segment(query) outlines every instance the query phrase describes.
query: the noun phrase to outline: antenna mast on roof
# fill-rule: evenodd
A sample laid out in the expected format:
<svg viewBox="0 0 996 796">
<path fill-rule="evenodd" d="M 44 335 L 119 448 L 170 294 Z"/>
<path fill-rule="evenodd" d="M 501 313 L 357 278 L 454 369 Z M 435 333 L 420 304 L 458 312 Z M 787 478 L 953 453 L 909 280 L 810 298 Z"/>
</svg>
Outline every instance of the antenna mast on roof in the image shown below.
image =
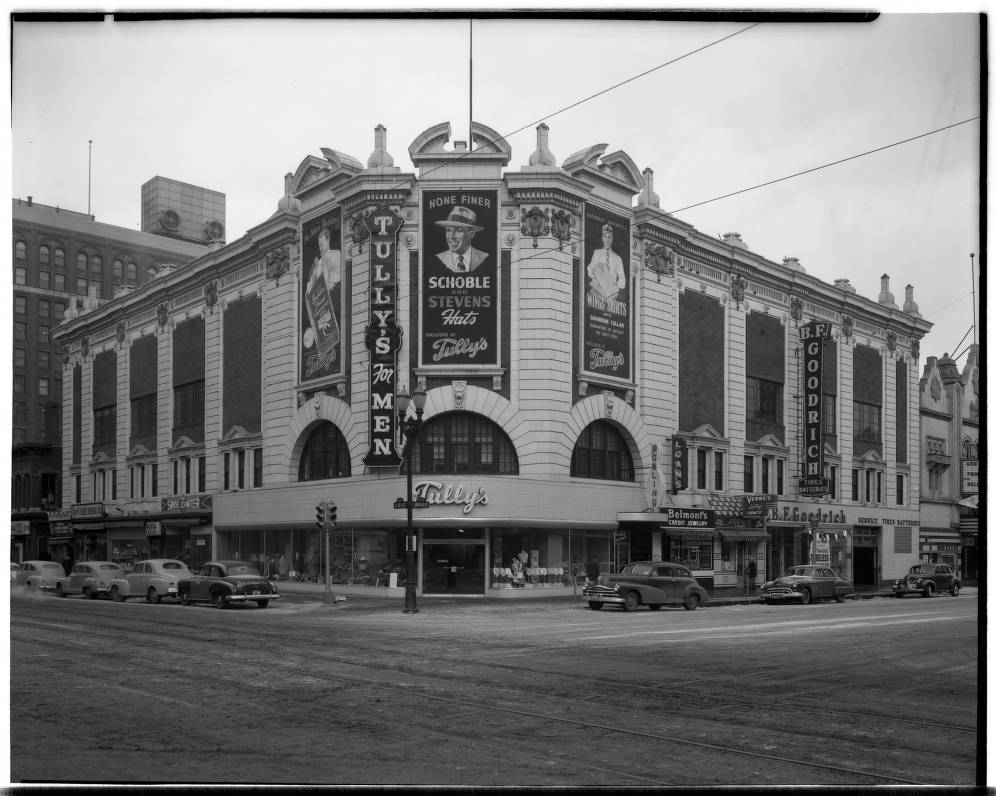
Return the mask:
<svg viewBox="0 0 996 796">
<path fill-rule="evenodd" d="M 472 130 L 473 118 L 473 21 L 471 17 L 469 21 L 470 31 L 469 68 L 469 119 L 468 142 L 469 149 L 473 151 L 473 134 Z"/>
<path fill-rule="evenodd" d="M 89 149 L 88 156 L 88 195 L 87 216 L 91 215 L 91 185 L 92 163 L 92 140 L 88 140 Z"/>
<path fill-rule="evenodd" d="M 976 309 L 975 282 L 974 253 L 970 253 L 972 278 L 972 293 L 973 315 L 973 344 L 977 344 L 977 330 Z"/>
</svg>

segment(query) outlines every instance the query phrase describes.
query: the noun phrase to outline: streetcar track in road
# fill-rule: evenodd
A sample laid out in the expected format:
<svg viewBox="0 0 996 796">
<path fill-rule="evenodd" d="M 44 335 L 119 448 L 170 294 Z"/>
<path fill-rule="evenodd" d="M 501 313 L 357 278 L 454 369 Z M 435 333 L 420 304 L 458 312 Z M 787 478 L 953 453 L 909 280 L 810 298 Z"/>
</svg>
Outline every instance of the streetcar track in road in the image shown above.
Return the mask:
<svg viewBox="0 0 996 796">
<path fill-rule="evenodd" d="M 458 680 L 473 687 L 475 677 L 448 667 L 443 671 L 437 663 L 437 671 L 430 673 L 412 671 L 404 659 L 377 661 L 378 673 L 405 677 L 404 682 L 380 683 L 367 677 L 353 676 L 341 671 L 330 676 L 325 668 L 331 665 L 359 667 L 358 656 L 390 654 L 384 647 L 373 647 L 368 651 L 350 641 L 357 653 L 345 657 L 332 646 L 319 645 L 310 656 L 300 652 L 289 653 L 284 663 L 287 672 L 292 672 L 294 678 L 306 677 L 311 681 L 325 683 L 327 687 L 345 683 L 362 688 L 417 697 L 463 707 L 459 714 L 496 711 L 537 721 L 567 723 L 585 730 L 640 736 L 660 742 L 689 743 L 725 754 L 753 756 L 792 765 L 836 771 L 848 775 L 895 783 L 922 784 L 904 778 L 780 755 L 766 754 L 731 746 L 698 742 L 654 732 L 638 732 L 608 725 L 601 721 L 570 718 L 544 711 L 528 710 L 511 706 L 450 697 L 440 693 L 446 686 L 437 686 L 433 692 L 426 691 L 433 677 L 443 683 Z M 262 620 L 233 625 L 224 638 L 226 654 L 237 660 L 245 651 L 255 651 L 269 640 L 279 647 L 284 633 L 270 622 L 278 619 L 277 612 L 271 611 L 262 614 L 248 611 L 238 613 L 239 619 Z M 723 692 L 719 697 L 741 704 L 776 711 L 801 709 L 835 715 L 922 726 L 926 723 L 916 719 L 849 711 L 835 711 L 807 705 L 800 706 L 737 698 Z M 647 689 L 688 699 L 716 699 L 717 693 L 689 693 L 687 680 L 677 685 L 663 686 L 602 677 L 586 677 L 590 682 L 627 690 Z M 138 631 L 147 635 L 138 635 L 133 640 L 136 646 L 145 643 L 171 645 L 163 653 L 183 652 L 184 638 L 164 635 L 155 626 Z M 488 668 L 504 668 L 517 677 L 535 674 L 553 678 L 558 673 L 541 668 L 489 662 Z M 45 619 L 18 619 L 47 632 L 53 629 L 65 630 L 65 624 Z M 95 640 L 106 639 L 121 642 L 120 632 L 109 631 L 88 632 Z M 471 642 L 470 646 L 478 650 L 492 649 L 496 640 L 500 645 L 501 639 L 491 639 L 489 643 Z M 941 729 L 975 732 L 975 728 L 950 725 L 935 725 Z M 117 608 L 96 616 L 90 612 L 91 618 L 106 618 L 110 623 Z M 273 676 L 250 678 L 259 685 L 269 685 Z M 66 638 L 60 635 L 60 639 L 52 639 L 51 646 L 64 648 Z M 250 626 L 255 639 L 237 635 Z M 19 642 L 44 644 L 44 640 L 17 638 Z M 462 640 L 454 650 L 454 656 L 467 647 Z M 79 609 L 87 611 L 98 606 L 80 604 Z M 213 677 L 225 678 L 228 674 L 220 669 Z M 450 657 L 446 659 L 454 664 L 461 662 L 461 657 Z M 151 664 L 170 671 L 156 659 Z M 595 707 L 603 700 L 594 698 L 589 704 Z M 600 770 L 584 760 L 585 767 Z M 942 752 L 935 753 L 953 759 L 952 755 Z M 563 646 L 548 648 L 563 652 Z M 532 654 L 536 655 L 537 647 L 532 646 Z M 908 613 L 894 616 L 908 618 Z M 514 651 L 518 656 L 527 650 Z M 482 680 L 481 686 L 490 684 Z"/>
</svg>

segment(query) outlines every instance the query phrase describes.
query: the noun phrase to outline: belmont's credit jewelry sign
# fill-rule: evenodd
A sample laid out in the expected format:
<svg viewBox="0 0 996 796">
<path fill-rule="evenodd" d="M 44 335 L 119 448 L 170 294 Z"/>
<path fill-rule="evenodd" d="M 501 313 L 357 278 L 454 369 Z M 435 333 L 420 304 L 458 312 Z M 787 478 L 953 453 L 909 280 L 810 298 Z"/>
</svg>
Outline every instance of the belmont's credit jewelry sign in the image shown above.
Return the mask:
<svg viewBox="0 0 996 796">
<path fill-rule="evenodd" d="M 620 216 L 586 205 L 584 215 L 584 249 L 586 257 L 578 277 L 581 281 L 581 358 L 580 367 L 583 372 L 630 382 L 633 377 L 631 357 L 632 333 L 632 318 L 629 222 Z"/>
<path fill-rule="evenodd" d="M 369 323 L 367 329 L 366 343 L 371 352 L 369 420 L 370 447 L 363 461 L 367 467 L 397 467 L 402 460 L 395 446 L 396 430 L 395 394 L 397 385 L 397 353 L 401 343 L 401 330 L 397 323 L 397 236 L 404 222 L 400 216 L 388 207 L 380 206 L 364 218 L 364 223 L 370 234 L 370 270 L 371 290 Z"/>
<path fill-rule="evenodd" d="M 423 366 L 493 366 L 499 364 L 499 335 L 498 191 L 453 189 L 448 191 L 424 191 L 422 223 L 423 251 L 420 292 L 421 308 L 420 360 Z"/>
<path fill-rule="evenodd" d="M 828 322 L 813 321 L 799 328 L 803 347 L 804 387 L 804 429 L 805 463 L 804 476 L 799 483 L 799 493 L 803 495 L 821 495 L 829 493 L 829 483 L 823 474 L 822 415 L 822 392 L 824 340 L 831 336 L 832 324 Z"/>
</svg>

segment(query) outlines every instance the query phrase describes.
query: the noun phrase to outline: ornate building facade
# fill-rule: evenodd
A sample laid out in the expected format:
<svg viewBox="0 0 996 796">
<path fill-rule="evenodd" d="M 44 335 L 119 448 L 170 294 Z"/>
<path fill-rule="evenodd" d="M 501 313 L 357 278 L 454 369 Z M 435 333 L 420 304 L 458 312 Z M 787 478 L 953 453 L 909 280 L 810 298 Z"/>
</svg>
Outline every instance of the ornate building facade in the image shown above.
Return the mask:
<svg viewBox="0 0 996 796">
<path fill-rule="evenodd" d="M 641 171 L 625 152 L 597 144 L 556 163 L 546 125 L 538 126 L 536 150 L 516 169 L 507 140 L 483 124 L 472 124 L 472 142 L 452 141 L 446 122 L 421 133 L 407 149 L 414 172 L 395 166 L 380 126 L 366 164 L 333 149 L 306 158 L 288 175 L 275 214 L 224 247 L 214 248 L 183 269 L 61 324 L 56 336 L 69 352 L 63 371 L 63 502 L 95 508 L 72 523 L 84 554 L 126 561 L 143 553 L 187 557 L 192 565 L 213 557 L 242 557 L 281 577 L 315 577 L 323 567 L 326 538 L 314 525 L 319 502 L 335 502 L 338 523 L 328 542 L 333 581 L 392 589 L 405 579 L 406 482 L 394 400 L 401 391 L 426 393 L 424 423 L 412 447 L 418 589 L 424 594 L 520 595 L 570 593 L 573 573 L 592 559 L 608 570 L 632 560 L 661 558 L 686 562 L 710 590 L 740 585 L 750 560 L 763 578 L 797 562 L 824 561 L 864 586 L 893 578 L 918 559 L 920 430 L 916 380 L 919 341 L 930 328 L 911 300 L 898 307 L 884 275 L 878 300 L 862 298 L 843 280 L 831 285 L 809 276 L 794 257 L 775 263 L 752 252 L 738 233 L 711 238 L 661 210 L 649 167 Z"/>
</svg>

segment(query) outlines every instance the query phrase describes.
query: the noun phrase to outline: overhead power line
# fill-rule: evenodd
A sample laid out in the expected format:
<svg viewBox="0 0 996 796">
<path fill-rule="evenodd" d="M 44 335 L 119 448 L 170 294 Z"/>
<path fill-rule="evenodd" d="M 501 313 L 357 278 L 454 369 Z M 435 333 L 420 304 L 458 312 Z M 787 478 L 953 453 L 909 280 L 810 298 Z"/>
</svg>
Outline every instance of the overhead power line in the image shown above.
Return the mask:
<svg viewBox="0 0 996 796">
<path fill-rule="evenodd" d="M 932 135 L 936 134 L 979 119 L 978 115 L 961 121 L 908 138 L 857 154 L 808 169 L 719 196 L 707 200 L 666 212 L 670 215 L 705 205 L 723 199 L 732 197 L 827 168 L 838 165 L 873 154 Z"/>
</svg>

